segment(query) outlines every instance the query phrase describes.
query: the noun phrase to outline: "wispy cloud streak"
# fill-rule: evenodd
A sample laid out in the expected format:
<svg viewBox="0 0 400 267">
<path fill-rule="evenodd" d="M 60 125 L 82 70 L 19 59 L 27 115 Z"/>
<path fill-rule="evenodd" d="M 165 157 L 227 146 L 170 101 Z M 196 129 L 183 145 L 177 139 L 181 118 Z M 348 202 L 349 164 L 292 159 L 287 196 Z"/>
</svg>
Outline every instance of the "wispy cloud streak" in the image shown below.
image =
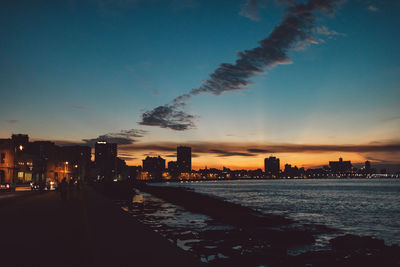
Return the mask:
<svg viewBox="0 0 400 267">
<path fill-rule="evenodd" d="M 377 8 L 377 7 L 373 5 L 369 5 L 367 9 L 370 11 L 375 12 L 379 12 L 379 8 Z"/>
<path fill-rule="evenodd" d="M 121 144 L 131 144 L 137 141 L 133 138 L 139 138 L 144 136 L 147 132 L 147 131 L 136 129 L 132 129 L 128 130 L 123 130 L 119 132 L 113 133 L 109 133 L 102 135 L 101 135 L 96 138 L 86 139 L 81 140 L 87 144 L 87 145 L 94 146 L 95 143 L 99 141 L 104 141 L 112 143 Z"/>
<path fill-rule="evenodd" d="M 330 14 L 334 11 L 336 0 L 310 0 L 306 3 L 298 4 L 293 4 L 287 8 L 282 23 L 274 28 L 270 35 L 265 39 L 260 41 L 259 46 L 253 49 L 243 51 L 238 53 L 238 58 L 234 64 L 225 63 L 221 64 L 199 88 L 193 89 L 187 93 L 177 97 L 170 103 L 146 112 L 142 114 L 142 120 L 139 124 L 144 125 L 161 127 L 179 131 L 186 130 L 193 128 L 195 116 L 188 114 L 183 110 L 187 100 L 193 96 L 204 93 L 209 93 L 215 95 L 219 95 L 226 92 L 242 90 L 251 83 L 251 78 L 260 73 L 264 73 L 264 68 L 272 68 L 277 65 L 282 64 L 290 64 L 291 60 L 288 58 L 287 54 L 290 49 L 295 48 L 297 43 L 312 39 L 315 17 L 315 12 L 322 11 Z"/>
<path fill-rule="evenodd" d="M 239 15 L 250 19 L 254 21 L 259 21 L 260 19 L 258 10 L 260 4 L 258 0 L 247 0 L 245 4 L 244 3 L 239 13 Z"/>
<path fill-rule="evenodd" d="M 254 143 L 206 142 L 189 142 L 184 144 L 191 147 L 196 154 L 214 154 L 217 156 L 225 157 L 234 156 L 253 156 L 272 153 L 315 153 L 338 152 L 371 153 L 376 153 L 380 152 L 387 153 L 396 153 L 400 152 L 400 142 L 398 141 L 385 143 L 377 142 L 373 143 L 352 145 L 346 144 L 331 145 L 317 144 L 294 144 L 288 143 L 284 144 L 268 143 Z M 169 154 L 175 152 L 177 146 L 181 145 L 181 143 L 169 142 L 162 142 L 157 144 L 151 143 L 145 143 L 140 142 L 122 146 L 119 149 L 126 152 L 133 151 L 142 151 L 165 152 Z"/>
</svg>

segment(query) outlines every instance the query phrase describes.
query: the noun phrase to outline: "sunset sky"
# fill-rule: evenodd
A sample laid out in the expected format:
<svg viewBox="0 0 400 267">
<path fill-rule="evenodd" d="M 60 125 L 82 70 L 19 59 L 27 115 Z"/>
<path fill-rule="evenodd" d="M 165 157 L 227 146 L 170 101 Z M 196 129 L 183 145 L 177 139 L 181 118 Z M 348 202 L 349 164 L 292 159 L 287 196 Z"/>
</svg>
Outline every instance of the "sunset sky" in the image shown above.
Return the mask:
<svg viewBox="0 0 400 267">
<path fill-rule="evenodd" d="M 0 138 L 8 138 L 13 133 L 27 133 L 32 140 L 52 140 L 60 144 L 91 144 L 98 139 L 119 142 L 119 155 L 130 165 L 140 165 L 145 155 L 160 155 L 168 161 L 175 160 L 176 145 L 191 145 L 194 156 L 192 162 L 195 169 L 204 167 L 263 168 L 263 158 L 272 154 L 285 163 L 308 167 L 324 165 L 340 156 L 355 163 L 371 160 L 373 164 L 400 164 L 400 1 L 376 0 L 319 1 L 331 4 L 331 9 L 312 6 L 315 1 L 296 1 L 297 5 L 281 0 L 225 0 L 112 0 L 18 1 L 0 1 Z M 301 16 L 305 8 L 315 16 L 306 27 L 300 27 L 305 33 L 287 48 L 267 47 L 286 54 L 278 58 L 269 54 L 262 72 L 250 68 L 259 62 L 244 52 L 256 48 L 267 49 L 260 41 L 269 38 L 270 34 L 289 16 Z M 236 72 L 227 78 L 227 71 L 218 72 L 221 63 L 233 64 Z M 240 86 L 227 90 L 226 85 L 232 85 L 232 80 L 240 79 Z M 215 81 L 224 83 L 222 87 L 210 87 Z M 234 63 L 241 57 L 247 64 Z"/>
</svg>

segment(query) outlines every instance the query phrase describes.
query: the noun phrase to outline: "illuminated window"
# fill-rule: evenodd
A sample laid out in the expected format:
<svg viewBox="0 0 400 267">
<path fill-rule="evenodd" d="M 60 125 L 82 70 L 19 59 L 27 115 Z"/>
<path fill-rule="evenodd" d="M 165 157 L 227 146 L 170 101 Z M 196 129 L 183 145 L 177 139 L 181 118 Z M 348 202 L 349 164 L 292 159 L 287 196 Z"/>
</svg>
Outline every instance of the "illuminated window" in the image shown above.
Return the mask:
<svg viewBox="0 0 400 267">
<path fill-rule="evenodd" d="M 22 179 L 24 176 L 24 172 L 18 172 L 18 178 Z"/>
<path fill-rule="evenodd" d="M 32 173 L 26 173 L 25 176 L 25 182 L 29 182 L 32 181 Z"/>
</svg>

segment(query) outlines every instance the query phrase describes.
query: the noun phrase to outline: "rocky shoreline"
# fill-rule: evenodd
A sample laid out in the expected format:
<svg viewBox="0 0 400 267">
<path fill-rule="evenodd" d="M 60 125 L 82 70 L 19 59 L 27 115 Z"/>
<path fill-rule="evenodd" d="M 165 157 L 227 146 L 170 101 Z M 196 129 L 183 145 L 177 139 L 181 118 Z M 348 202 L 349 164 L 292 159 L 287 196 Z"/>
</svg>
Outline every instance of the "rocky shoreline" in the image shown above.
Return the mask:
<svg viewBox="0 0 400 267">
<path fill-rule="evenodd" d="M 190 212 L 208 215 L 212 219 L 208 223 L 221 223 L 233 227 L 229 229 L 161 229 L 156 230 L 164 233 L 165 237 L 179 246 L 179 242 L 185 241 L 188 251 L 198 256 L 202 261 L 217 266 L 324 266 L 400 266 L 400 247 L 396 245 L 389 246 L 385 245 L 383 240 L 376 239 L 372 237 L 361 237 L 354 235 L 337 236 L 329 241 L 329 246 L 322 249 L 312 249 L 316 235 L 336 230 L 319 225 L 300 225 L 293 221 L 282 216 L 261 213 L 252 209 L 217 198 L 181 188 L 155 186 L 143 184 L 134 184 L 135 188 L 181 207 Z M 114 185 L 108 194 L 120 199 L 131 198 L 131 185 Z M 295 248 L 304 252 L 296 255 L 289 253 Z M 132 216 L 141 216 L 139 211 Z"/>
</svg>

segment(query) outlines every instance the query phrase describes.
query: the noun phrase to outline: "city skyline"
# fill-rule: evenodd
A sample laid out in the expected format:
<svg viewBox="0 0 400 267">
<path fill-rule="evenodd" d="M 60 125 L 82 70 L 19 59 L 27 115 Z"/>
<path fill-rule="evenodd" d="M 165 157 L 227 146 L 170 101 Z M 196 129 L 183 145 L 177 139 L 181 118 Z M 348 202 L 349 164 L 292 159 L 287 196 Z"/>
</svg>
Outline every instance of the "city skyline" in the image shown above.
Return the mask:
<svg viewBox="0 0 400 267">
<path fill-rule="evenodd" d="M 34 140 L 50 140 L 58 144 L 80 144 L 93 146 L 95 141 L 102 140 L 118 143 L 118 155 L 130 165 L 140 165 L 144 157 L 161 155 L 169 161 L 176 158 L 176 147 L 181 145 L 192 147 L 192 165 L 194 169 L 208 167 L 240 169 L 252 169 L 263 168 L 264 158 L 272 154 L 286 163 L 308 168 L 326 165 L 328 161 L 342 157 L 360 164 L 368 160 L 375 164 L 400 166 L 400 111 L 399 38 L 398 34 L 400 3 L 394 1 L 322 1 L 334 5 L 332 11 L 310 9 L 316 17 L 304 40 L 299 39 L 285 51 L 287 57 L 262 65 L 262 72 L 246 73 L 250 78 L 241 81 L 242 87 L 224 90 L 233 84 L 225 84 L 222 91 L 204 91 L 204 87 L 221 64 L 234 64 L 240 57 L 236 53 L 255 49 L 284 21 L 290 7 L 282 1 L 267 1 L 251 6 L 252 1 L 153 1 L 76 1 L 36 4 L 25 1 L 5 1 L 0 5 L 2 33 L 6 42 L 1 43 L 0 84 L 2 95 L 0 102 L 0 137 L 7 138 L 14 133 L 26 133 Z M 172 117 L 174 123 L 164 119 L 165 111 L 182 116 Z M 161 116 L 153 117 L 158 107 L 165 107 Z M 189 93 L 190 97 L 179 98 Z"/>
<path fill-rule="evenodd" d="M 24 152 L 28 147 L 28 158 L 33 155 L 38 154 L 47 153 L 52 155 L 65 153 L 60 151 L 79 153 L 83 152 L 92 162 L 97 170 L 99 177 L 110 176 L 117 170 L 119 174 L 124 167 L 131 167 L 135 170 L 142 169 L 146 172 L 150 172 L 158 173 L 159 177 L 163 172 L 168 171 L 169 175 L 176 178 L 179 174 L 184 173 L 189 174 L 192 170 L 197 171 L 204 169 L 218 169 L 222 170 L 226 169 L 237 170 L 257 171 L 262 170 L 267 175 L 278 178 L 280 170 L 286 172 L 287 166 L 300 169 L 312 170 L 325 169 L 328 167 L 333 170 L 337 167 L 332 166 L 332 158 L 320 165 L 308 166 L 304 163 L 294 164 L 290 162 L 280 161 L 279 157 L 269 151 L 255 148 L 247 148 L 247 153 L 246 157 L 255 164 L 253 168 L 246 168 L 227 165 L 218 166 L 211 164 L 192 168 L 192 158 L 198 158 L 201 153 L 207 153 L 203 145 L 196 144 L 195 147 L 200 150 L 198 154 L 192 153 L 192 147 L 178 145 L 174 148 L 175 154 L 165 154 L 171 149 L 166 146 L 152 146 L 147 148 L 155 147 L 164 151 L 164 154 L 146 153 L 140 164 L 134 165 L 127 163 L 123 156 L 120 156 L 118 144 L 107 141 L 98 141 L 91 146 L 79 144 L 57 144 L 48 140 L 39 140 L 29 139 L 29 135 L 25 134 L 14 134 L 9 138 L 0 138 L 0 143 L 4 148 L 8 146 L 13 142 L 15 145 L 14 149 L 8 148 L 2 152 L 2 164 L 6 157 L 19 151 Z M 400 166 L 397 164 L 390 164 L 372 163 L 376 171 L 383 173 L 400 173 Z M 344 169 L 351 170 L 364 167 L 368 164 L 368 169 L 371 169 L 371 161 L 367 160 L 363 162 L 355 162 L 351 159 L 344 162 Z M 322 147 L 314 146 L 303 146 L 295 147 L 280 145 L 282 146 L 275 147 L 284 151 L 292 149 L 299 150 L 314 150 L 319 151 Z M 365 147 L 359 146 L 358 151 L 369 150 L 381 151 L 382 146 L 369 146 Z M 335 151 L 339 148 L 345 150 L 354 149 L 354 146 L 333 146 L 324 148 Z M 255 160 L 256 156 L 250 153 L 260 154 L 263 158 L 263 166 L 259 162 Z M 213 152 L 222 154 L 222 159 L 224 154 L 229 152 L 214 149 Z M 387 151 L 396 150 L 397 147 L 386 146 Z M 337 164 L 341 165 L 343 158 L 341 155 Z M 65 160 L 61 160 L 58 164 L 68 164 Z M 241 156 L 245 153 L 235 152 Z M 28 159 L 27 164 L 33 164 Z M 70 157 L 69 161 L 75 161 Z M 34 167 L 37 168 L 37 162 Z"/>
<path fill-rule="evenodd" d="M 45 184 L 49 186 L 58 184 L 64 179 L 89 182 L 114 182 L 142 180 L 153 181 L 172 180 L 237 179 L 273 179 L 282 178 L 295 179 L 318 178 L 394 178 L 399 177 L 400 170 L 395 171 L 374 165 L 369 161 L 365 161 L 362 166 L 353 165 L 351 160 L 345 160 L 341 157 L 337 160 L 329 161 L 329 165 L 325 165 L 321 168 L 306 168 L 284 162 L 281 167 L 279 158 L 271 156 L 264 159 L 264 169 L 248 170 L 244 169 L 234 170 L 225 166 L 221 169 L 204 167 L 194 171 L 191 167 L 192 157 L 192 148 L 185 146 L 176 146 L 176 161 L 169 161 L 166 168 L 166 160 L 159 155 L 156 157 L 146 156 L 141 166 L 128 166 L 124 160 L 118 157 L 118 144 L 104 141 L 96 141 L 94 150 L 88 146 L 71 145 L 67 146 L 58 146 L 49 141 L 35 141 L 29 140 L 29 136 L 25 134 L 14 134 L 9 138 L 0 140 L 0 184 L 11 183 L 19 185 L 30 184 Z"/>
</svg>

